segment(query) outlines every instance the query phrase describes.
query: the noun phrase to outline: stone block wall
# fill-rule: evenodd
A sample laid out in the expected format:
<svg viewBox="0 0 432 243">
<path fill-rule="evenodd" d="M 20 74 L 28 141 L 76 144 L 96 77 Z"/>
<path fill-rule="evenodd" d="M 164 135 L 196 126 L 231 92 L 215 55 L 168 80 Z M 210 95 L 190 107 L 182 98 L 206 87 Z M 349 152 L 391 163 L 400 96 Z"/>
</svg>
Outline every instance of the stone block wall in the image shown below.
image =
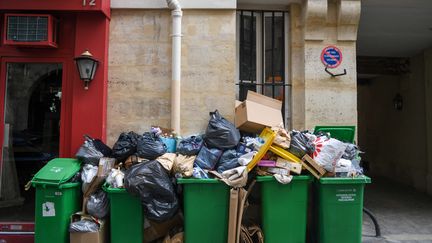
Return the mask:
<svg viewBox="0 0 432 243">
<path fill-rule="evenodd" d="M 170 127 L 171 91 L 171 33 L 172 28 L 170 12 L 167 8 L 158 10 L 113 10 L 110 27 L 108 90 L 107 138 L 108 144 L 112 145 L 122 131 L 146 132 L 153 125 L 159 125 L 165 127 Z M 235 10 L 183 10 L 182 34 L 183 32 L 182 44 L 181 119 L 181 134 L 186 135 L 204 131 L 209 118 L 208 112 L 217 109 L 228 119 L 233 121 L 234 115 L 235 85 L 235 52 L 236 48 L 235 39 Z"/>
</svg>

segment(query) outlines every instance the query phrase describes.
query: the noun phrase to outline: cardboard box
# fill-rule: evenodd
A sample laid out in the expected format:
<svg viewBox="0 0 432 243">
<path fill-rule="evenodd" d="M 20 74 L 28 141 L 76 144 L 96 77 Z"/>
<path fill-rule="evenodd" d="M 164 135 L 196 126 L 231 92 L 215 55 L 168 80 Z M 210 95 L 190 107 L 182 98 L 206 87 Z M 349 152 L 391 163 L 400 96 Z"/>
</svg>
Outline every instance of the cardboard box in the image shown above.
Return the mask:
<svg viewBox="0 0 432 243">
<path fill-rule="evenodd" d="M 276 163 L 276 167 L 283 168 L 287 169 L 297 174 L 300 174 L 302 169 L 302 165 L 299 163 L 289 161 L 282 158 L 278 157 Z"/>
<path fill-rule="evenodd" d="M 105 221 L 101 220 L 98 220 L 98 222 L 100 227 L 99 232 L 88 232 L 84 233 L 78 232 L 71 232 L 70 235 L 70 243 L 105 243 L 106 239 L 106 225 Z M 86 217 L 91 218 L 91 216 L 86 215 L 79 213 L 72 215 L 71 219 L 71 223 L 72 222 L 78 221 Z"/>
<path fill-rule="evenodd" d="M 236 127 L 243 131 L 247 132 L 256 133 L 260 133 L 265 127 L 269 127 L 276 126 L 283 122 L 282 113 L 281 111 L 282 107 L 282 102 L 278 100 L 262 95 L 252 91 L 248 91 L 247 99 L 235 108 L 235 123 Z"/>
</svg>

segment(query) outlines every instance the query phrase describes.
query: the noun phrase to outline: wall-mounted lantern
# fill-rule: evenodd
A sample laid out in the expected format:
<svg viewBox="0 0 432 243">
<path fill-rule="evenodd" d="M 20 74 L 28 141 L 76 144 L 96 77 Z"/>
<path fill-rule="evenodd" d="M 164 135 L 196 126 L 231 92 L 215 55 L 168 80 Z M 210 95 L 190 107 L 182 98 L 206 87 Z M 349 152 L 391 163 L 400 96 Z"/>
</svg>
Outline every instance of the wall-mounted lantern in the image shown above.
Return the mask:
<svg viewBox="0 0 432 243">
<path fill-rule="evenodd" d="M 399 111 L 402 110 L 403 106 L 403 96 L 402 98 L 401 94 L 397 93 L 394 98 L 393 100 L 394 108 Z"/>
<path fill-rule="evenodd" d="M 99 61 L 93 58 L 93 55 L 87 50 L 84 52 L 79 56 L 74 58 L 75 61 L 79 72 L 80 78 L 80 79 L 84 81 L 84 85 L 85 85 L 84 89 L 88 91 L 88 86 L 90 81 L 94 79 L 95 72 L 96 72 Z"/>
</svg>

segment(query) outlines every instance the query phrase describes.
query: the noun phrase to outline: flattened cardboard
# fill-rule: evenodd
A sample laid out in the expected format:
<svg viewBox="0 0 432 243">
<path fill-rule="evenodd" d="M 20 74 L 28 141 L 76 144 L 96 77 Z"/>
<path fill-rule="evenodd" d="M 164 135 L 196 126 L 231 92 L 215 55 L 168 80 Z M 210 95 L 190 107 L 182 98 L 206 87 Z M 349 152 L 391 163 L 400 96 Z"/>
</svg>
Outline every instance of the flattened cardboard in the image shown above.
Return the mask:
<svg viewBox="0 0 432 243">
<path fill-rule="evenodd" d="M 237 229 L 239 198 L 239 189 L 237 188 L 232 188 L 230 191 L 230 197 L 229 212 L 228 233 L 227 242 L 230 243 L 236 243 L 237 237 Z"/>
<path fill-rule="evenodd" d="M 235 123 L 236 127 L 243 131 L 255 133 L 260 133 L 265 127 L 269 127 L 276 126 L 283 122 L 282 114 L 281 110 L 282 106 L 282 102 L 278 100 L 256 93 L 252 91 L 248 91 L 247 99 L 242 103 L 236 107 L 235 112 Z"/>
</svg>

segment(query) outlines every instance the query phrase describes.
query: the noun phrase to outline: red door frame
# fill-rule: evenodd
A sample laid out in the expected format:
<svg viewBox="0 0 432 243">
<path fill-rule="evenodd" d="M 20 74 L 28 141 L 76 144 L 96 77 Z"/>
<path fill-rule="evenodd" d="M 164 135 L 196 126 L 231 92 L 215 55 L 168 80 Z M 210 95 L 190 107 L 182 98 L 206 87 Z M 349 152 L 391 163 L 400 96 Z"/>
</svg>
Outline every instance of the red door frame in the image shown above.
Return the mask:
<svg viewBox="0 0 432 243">
<path fill-rule="evenodd" d="M 66 148 L 67 141 L 70 141 L 70 135 L 71 121 L 66 117 L 70 117 L 71 111 L 72 91 L 70 81 L 67 77 L 71 62 L 66 58 L 55 58 L 21 57 L 15 57 L 11 58 L 5 57 L 7 58 L 1 58 L 0 63 L 1 63 L 0 74 L 0 97 L 4 97 L 0 101 L 0 138 L 4 137 L 4 111 L 6 95 L 7 63 L 58 63 L 62 64 L 62 92 L 61 103 L 60 126 L 60 138 L 59 145 L 60 149 L 59 154 L 60 157 L 64 157 Z M 2 154 L 2 149 L 0 149 L 0 173 L 2 170 L 3 159 Z M 1 148 L 3 148 L 4 138 L 0 141 Z"/>
</svg>

